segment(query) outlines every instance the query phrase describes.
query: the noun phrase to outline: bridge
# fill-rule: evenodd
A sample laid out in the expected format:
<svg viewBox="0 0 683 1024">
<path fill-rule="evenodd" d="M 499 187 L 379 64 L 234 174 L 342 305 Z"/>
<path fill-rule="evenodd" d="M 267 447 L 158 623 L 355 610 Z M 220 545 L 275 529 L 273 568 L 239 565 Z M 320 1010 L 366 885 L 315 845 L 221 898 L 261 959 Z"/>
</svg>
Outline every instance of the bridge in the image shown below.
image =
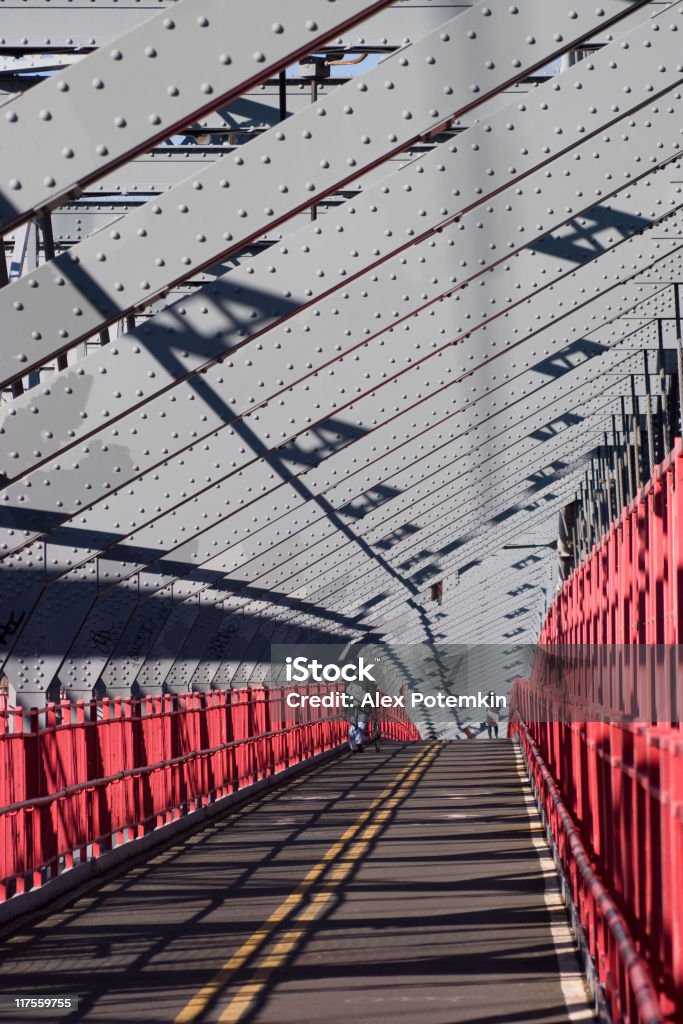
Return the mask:
<svg viewBox="0 0 683 1024">
<path fill-rule="evenodd" d="M 683 267 L 683 7 L 668 0 L 614 0 L 566 7 L 543 0 L 256 0 L 0 0 L 0 1020 L 396 1024 L 553 1024 L 573 1020 L 668 1024 L 683 1020 L 683 713 Z"/>
</svg>

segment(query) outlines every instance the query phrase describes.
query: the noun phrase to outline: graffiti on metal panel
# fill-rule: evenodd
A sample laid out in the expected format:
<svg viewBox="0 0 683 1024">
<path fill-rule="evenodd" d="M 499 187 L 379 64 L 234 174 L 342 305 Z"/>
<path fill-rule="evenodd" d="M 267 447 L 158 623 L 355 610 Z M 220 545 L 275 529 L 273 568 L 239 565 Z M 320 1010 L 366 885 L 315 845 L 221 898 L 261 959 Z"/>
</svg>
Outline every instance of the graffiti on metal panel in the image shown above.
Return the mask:
<svg viewBox="0 0 683 1024">
<path fill-rule="evenodd" d="M 7 642 L 8 638 L 14 636 L 25 617 L 26 612 L 22 611 L 17 618 L 16 614 L 13 610 L 10 614 L 9 618 L 4 624 L 0 625 L 0 644 L 4 644 Z"/>
<path fill-rule="evenodd" d="M 144 646 L 145 642 L 155 635 L 156 630 L 153 622 L 147 620 L 140 625 L 132 644 L 127 657 L 133 662 L 137 662 L 141 660 L 143 656 Z"/>
<path fill-rule="evenodd" d="M 90 640 L 100 654 L 107 655 L 113 651 L 121 630 L 123 623 L 116 622 L 111 624 L 108 628 L 90 631 Z"/>
<path fill-rule="evenodd" d="M 214 660 L 217 658 L 221 658 L 225 647 L 233 635 L 237 632 L 239 627 L 237 622 L 233 621 L 229 621 L 225 626 L 221 627 L 220 631 L 215 635 L 209 646 L 207 653 L 209 660 Z"/>
</svg>

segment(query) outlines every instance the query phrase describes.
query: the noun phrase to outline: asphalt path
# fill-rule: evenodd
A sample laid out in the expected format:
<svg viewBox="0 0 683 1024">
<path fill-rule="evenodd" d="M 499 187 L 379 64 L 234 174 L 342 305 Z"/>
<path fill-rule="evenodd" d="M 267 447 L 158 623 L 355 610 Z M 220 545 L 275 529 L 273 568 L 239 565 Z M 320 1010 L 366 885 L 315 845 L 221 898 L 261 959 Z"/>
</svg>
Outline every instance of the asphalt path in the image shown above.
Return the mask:
<svg viewBox="0 0 683 1024">
<path fill-rule="evenodd" d="M 553 903 L 554 878 L 543 860 L 542 834 L 510 740 L 386 745 L 317 767 L 177 842 L 146 861 L 92 886 L 54 912 L 0 938 L 0 993 L 18 996 L 78 994 L 78 1011 L 55 1014 L 28 1010 L 0 1015 L 0 1021 L 123 1022 L 166 1024 L 373 1024 L 550 1024 L 591 1018 L 562 909 Z"/>
</svg>

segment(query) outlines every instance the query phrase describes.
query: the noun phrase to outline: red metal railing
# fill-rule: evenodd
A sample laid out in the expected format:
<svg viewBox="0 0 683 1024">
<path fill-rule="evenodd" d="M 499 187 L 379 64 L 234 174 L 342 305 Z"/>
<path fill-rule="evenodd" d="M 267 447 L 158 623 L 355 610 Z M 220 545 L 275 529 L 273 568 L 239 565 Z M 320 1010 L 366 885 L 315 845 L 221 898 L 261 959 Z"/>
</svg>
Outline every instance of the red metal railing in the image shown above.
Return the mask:
<svg viewBox="0 0 683 1024">
<path fill-rule="evenodd" d="M 612 1020 L 632 1024 L 661 1024 L 663 1018 L 660 1012 L 659 1001 L 649 969 L 637 949 L 623 915 L 595 871 L 577 828 L 563 801 L 558 788 L 527 728 L 516 713 L 511 723 L 511 732 L 519 737 L 536 789 L 539 794 L 579 919 L 584 931 L 589 952 L 596 966 L 599 979 L 602 984 Z"/>
<path fill-rule="evenodd" d="M 540 644 L 677 644 L 683 640 L 683 440 L 676 439 L 674 448 L 633 502 L 628 505 L 584 562 L 571 574 L 550 609 L 540 639 Z"/>
<path fill-rule="evenodd" d="M 9 709 L 0 719 L 0 900 L 41 884 L 61 870 L 110 849 L 237 790 L 342 743 L 346 739 L 348 723 L 329 717 L 323 709 L 310 709 L 300 716 L 286 706 L 286 696 L 293 688 L 248 688 L 182 695 L 59 705 L 40 710 Z M 386 738 L 407 741 L 420 738 L 405 715 L 382 720 L 382 730 Z M 295 688 L 299 692 L 323 695 L 335 689 L 324 684 Z"/>
<path fill-rule="evenodd" d="M 576 827 L 585 855 L 585 864 L 602 878 L 615 909 L 611 916 L 632 936 L 615 962 L 613 944 L 583 883 L 572 844 L 563 846 L 565 867 L 579 907 L 598 975 L 615 1005 L 615 1020 L 638 1021 L 649 1019 L 635 1003 L 626 963 L 635 953 L 647 966 L 657 991 L 662 1019 L 683 1021 L 683 730 L 683 453 L 683 443 L 678 438 L 672 453 L 567 581 L 549 611 L 540 640 L 539 654 L 531 681 L 517 680 L 511 700 L 517 718 L 516 729 L 539 785 L 558 846 L 566 824 L 556 810 L 550 781 Z M 535 764 L 536 755 L 544 762 L 547 779 Z"/>
</svg>

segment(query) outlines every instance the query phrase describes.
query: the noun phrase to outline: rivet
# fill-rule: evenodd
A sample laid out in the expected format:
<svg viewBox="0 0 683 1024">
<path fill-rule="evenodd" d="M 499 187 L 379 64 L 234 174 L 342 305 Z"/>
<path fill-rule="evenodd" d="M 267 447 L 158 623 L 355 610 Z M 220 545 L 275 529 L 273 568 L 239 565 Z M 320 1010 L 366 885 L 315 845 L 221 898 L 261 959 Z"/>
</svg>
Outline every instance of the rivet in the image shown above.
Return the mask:
<svg viewBox="0 0 683 1024">
<path fill-rule="evenodd" d="M 9 187 L 13 190 L 18 190 L 22 188 L 21 183 L 18 179 L 14 178 L 9 181 Z"/>
<path fill-rule="evenodd" d="M 151 46 L 147 46 L 144 51 L 145 56 L 149 58 L 153 58 L 157 56 L 157 51 Z"/>
<path fill-rule="evenodd" d="M 120 50 L 115 49 L 110 52 L 110 58 L 117 61 L 122 59 L 122 54 Z"/>
<path fill-rule="evenodd" d="M 69 147 L 65 147 L 61 150 L 63 157 L 68 158 L 72 158 L 74 155 L 74 150 Z"/>
<path fill-rule="evenodd" d="M 253 55 L 253 60 L 256 62 L 261 63 L 266 60 L 265 54 L 261 51 L 256 51 Z"/>
</svg>

